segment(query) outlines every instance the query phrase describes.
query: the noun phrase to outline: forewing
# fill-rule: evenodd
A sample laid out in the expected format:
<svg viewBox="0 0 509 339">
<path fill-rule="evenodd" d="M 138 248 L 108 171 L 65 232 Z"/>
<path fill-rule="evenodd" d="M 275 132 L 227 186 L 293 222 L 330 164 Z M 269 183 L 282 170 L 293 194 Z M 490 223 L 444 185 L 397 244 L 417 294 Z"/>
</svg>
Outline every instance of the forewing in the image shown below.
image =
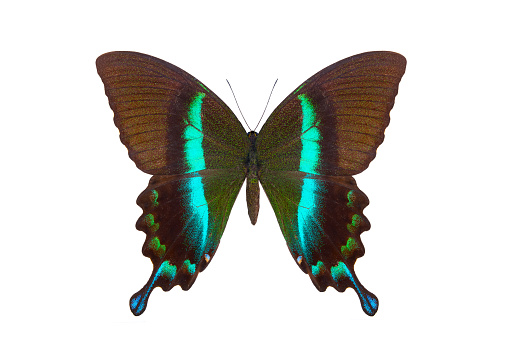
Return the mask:
<svg viewBox="0 0 509 339">
<path fill-rule="evenodd" d="M 339 176 L 356 174 L 362 172 L 376 155 L 376 149 L 383 141 L 385 129 L 389 122 L 389 112 L 393 106 L 399 83 L 405 71 L 406 61 L 403 56 L 392 52 L 369 52 L 350 57 L 327 67 L 303 83 L 276 108 L 260 131 L 257 141 L 258 159 L 260 166 L 268 170 L 292 171 L 297 170 L 313 174 L 318 174 Z"/>
<path fill-rule="evenodd" d="M 131 159 L 135 162 L 138 168 L 147 173 L 162 175 L 188 173 L 206 169 L 222 169 L 236 167 L 246 156 L 249 143 L 244 129 L 230 109 L 210 90 L 195 78 L 176 66 L 151 56 L 133 52 L 111 52 L 100 56 L 96 63 L 98 72 L 105 86 L 105 91 L 114 114 L 114 121 L 120 132 L 120 139 L 127 148 Z"/>
</svg>

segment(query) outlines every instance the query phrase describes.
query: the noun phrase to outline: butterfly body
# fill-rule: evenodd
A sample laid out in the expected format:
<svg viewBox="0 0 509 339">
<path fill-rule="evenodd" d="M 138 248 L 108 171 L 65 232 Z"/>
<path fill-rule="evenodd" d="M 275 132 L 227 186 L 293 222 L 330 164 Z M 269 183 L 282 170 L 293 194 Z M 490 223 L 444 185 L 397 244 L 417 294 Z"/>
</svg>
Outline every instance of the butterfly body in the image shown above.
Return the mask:
<svg viewBox="0 0 509 339">
<path fill-rule="evenodd" d="M 246 197 L 247 201 L 248 213 L 251 222 L 254 226 L 256 224 L 259 210 L 259 198 L 260 194 L 259 181 L 259 169 L 257 160 L 256 147 L 256 140 L 258 133 L 251 131 L 247 133 L 250 143 L 249 156 L 248 154 L 247 166 Z"/>
<path fill-rule="evenodd" d="M 154 270 L 146 285 L 131 297 L 130 306 L 135 316 L 144 312 L 151 291 L 157 286 L 166 291 L 179 284 L 185 291 L 192 286 L 198 274 L 208 266 L 218 246 L 234 202 L 245 179 L 248 214 L 252 224 L 256 224 L 259 208 L 260 182 L 270 202 L 293 259 L 320 292 L 331 286 L 341 292 L 350 286 L 358 294 L 363 310 L 369 315 L 374 315 L 378 308 L 378 299 L 360 283 L 354 271 L 355 261 L 365 252 L 359 235 L 371 227 L 363 212 L 369 201 L 352 176 L 367 168 L 383 139 L 400 80 L 405 70 L 406 60 L 400 54 L 389 52 L 368 52 L 342 60 L 320 71 L 297 88 L 271 114 L 259 132 L 246 132 L 231 110 L 204 84 L 178 67 L 151 56 L 132 52 L 112 52 L 100 56 L 97 61 L 98 72 L 104 83 L 121 141 L 126 145 L 131 158 L 141 170 L 152 175 L 147 189 L 140 194 L 136 203 L 144 210 L 135 227 L 148 235 L 141 251 L 154 263 Z"/>
</svg>

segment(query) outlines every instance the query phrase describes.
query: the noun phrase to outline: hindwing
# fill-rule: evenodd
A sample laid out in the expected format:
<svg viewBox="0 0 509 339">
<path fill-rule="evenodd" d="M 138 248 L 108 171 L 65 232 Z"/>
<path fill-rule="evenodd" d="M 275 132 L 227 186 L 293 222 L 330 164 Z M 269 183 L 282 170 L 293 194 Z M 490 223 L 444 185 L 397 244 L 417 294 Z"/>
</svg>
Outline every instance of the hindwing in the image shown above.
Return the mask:
<svg viewBox="0 0 509 339">
<path fill-rule="evenodd" d="M 288 247 L 294 259 L 302 270 L 309 275 L 316 288 L 320 291 L 325 291 L 329 285 L 342 292 L 348 287 L 354 288 L 359 296 L 364 311 L 370 315 L 374 315 L 378 307 L 378 301 L 375 295 L 365 289 L 357 278 L 353 269 L 356 259 L 364 254 L 364 249 L 359 235 L 370 228 L 369 222 L 363 213 L 363 209 L 368 205 L 369 201 L 366 195 L 358 188 L 354 179 L 348 176 L 340 177 L 311 175 L 300 172 L 287 173 L 283 178 L 278 172 L 269 172 L 264 177 L 262 185 L 272 205 Z"/>
<path fill-rule="evenodd" d="M 182 175 L 157 175 L 152 177 L 146 190 L 142 192 L 138 198 L 137 203 L 144 210 L 135 227 L 148 235 L 142 249 L 143 254 L 151 259 L 154 265 L 153 273 L 145 286 L 137 293 L 132 296 L 130 303 L 131 310 L 135 315 L 139 315 L 145 310 L 148 298 L 153 289 L 159 286 L 166 291 L 177 285 L 181 285 L 182 289 L 187 290 L 192 286 L 199 272 L 204 270 L 214 255 L 225 227 L 232 207 L 245 177 L 243 171 L 219 170 L 206 170 L 195 173 Z"/>
</svg>

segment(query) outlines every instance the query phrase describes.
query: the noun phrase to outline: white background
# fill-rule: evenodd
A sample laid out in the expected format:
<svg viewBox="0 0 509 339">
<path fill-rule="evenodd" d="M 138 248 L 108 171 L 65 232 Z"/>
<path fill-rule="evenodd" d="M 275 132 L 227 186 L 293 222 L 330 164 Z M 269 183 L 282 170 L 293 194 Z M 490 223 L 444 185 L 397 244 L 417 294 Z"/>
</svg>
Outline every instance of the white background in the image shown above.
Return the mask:
<svg viewBox="0 0 509 339">
<path fill-rule="evenodd" d="M 507 208 L 508 85 L 507 10 L 501 1 L 258 1 L 254 2 L 228 1 L 83 1 L 26 1 L 1 4 L 1 161 L 1 279 L 0 336 L 4 338 L 50 335 L 54 337 L 185 338 L 374 338 L 507 337 Z M 358 185 L 372 201 L 365 211 L 373 227 L 361 237 L 367 252 L 355 265 L 359 280 L 380 299 L 380 308 L 374 317 L 365 316 L 353 289 L 341 294 L 332 289 L 320 294 L 295 264 L 286 247 L 273 212 L 263 193 L 258 224 L 251 227 L 247 214 L 244 187 L 240 193 L 216 256 L 188 293 L 177 287 L 167 294 L 156 288 L 143 315 L 135 318 L 128 308 L 129 297 L 146 283 L 153 267 L 149 259 L 140 254 L 145 235 L 133 227 L 142 210 L 134 202 L 150 178 L 135 167 L 120 141 L 94 61 L 99 54 L 116 50 L 138 51 L 167 60 L 197 77 L 238 113 L 225 79 L 229 79 L 250 126 L 256 125 L 275 79 L 280 78 L 268 108 L 268 113 L 303 81 L 329 64 L 355 54 L 377 49 L 401 52 L 408 62 L 384 142 L 369 169 L 357 177 Z"/>
</svg>

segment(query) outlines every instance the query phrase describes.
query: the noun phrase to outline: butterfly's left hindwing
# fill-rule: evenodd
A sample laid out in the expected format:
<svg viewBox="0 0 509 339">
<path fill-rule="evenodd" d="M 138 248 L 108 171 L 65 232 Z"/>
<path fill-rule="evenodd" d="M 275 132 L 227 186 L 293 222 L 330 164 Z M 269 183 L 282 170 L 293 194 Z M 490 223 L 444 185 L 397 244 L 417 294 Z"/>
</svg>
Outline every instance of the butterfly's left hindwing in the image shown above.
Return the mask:
<svg viewBox="0 0 509 339">
<path fill-rule="evenodd" d="M 331 285 L 341 292 L 347 287 L 353 287 L 358 294 L 364 311 L 371 316 L 377 311 L 378 303 L 376 297 L 362 287 L 354 272 L 354 264 L 357 258 L 363 255 L 364 251 L 359 235 L 369 228 L 369 223 L 362 212 L 368 201 L 367 197 L 359 190 L 351 176 L 366 169 L 375 156 L 377 147 L 382 143 L 400 80 L 405 70 L 406 60 L 402 55 L 390 52 L 369 52 L 342 60 L 322 70 L 302 84 L 279 105 L 262 128 L 256 141 L 257 157 L 260 181 L 271 203 L 289 248 L 295 260 L 321 292 Z"/>
<path fill-rule="evenodd" d="M 206 267 L 215 253 L 235 199 L 246 176 L 246 162 L 250 144 L 244 129 L 233 113 L 218 97 L 199 81 L 179 68 L 162 60 L 143 54 L 131 52 L 111 52 L 97 58 L 97 68 L 114 114 L 114 121 L 120 132 L 120 139 L 129 151 L 129 156 L 142 171 L 154 175 L 145 191 L 141 193 L 137 202 L 144 211 L 138 222 L 137 228 L 148 234 L 142 252 L 154 263 L 153 273 L 145 286 L 131 298 L 130 306 L 133 313 L 138 316 L 145 310 L 150 292 L 159 285 L 166 291 L 179 284 L 184 289 L 190 288 L 200 271 Z"/>
</svg>

